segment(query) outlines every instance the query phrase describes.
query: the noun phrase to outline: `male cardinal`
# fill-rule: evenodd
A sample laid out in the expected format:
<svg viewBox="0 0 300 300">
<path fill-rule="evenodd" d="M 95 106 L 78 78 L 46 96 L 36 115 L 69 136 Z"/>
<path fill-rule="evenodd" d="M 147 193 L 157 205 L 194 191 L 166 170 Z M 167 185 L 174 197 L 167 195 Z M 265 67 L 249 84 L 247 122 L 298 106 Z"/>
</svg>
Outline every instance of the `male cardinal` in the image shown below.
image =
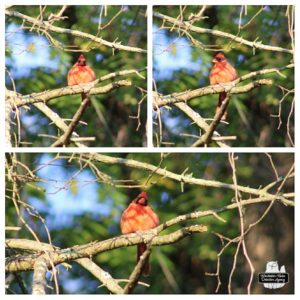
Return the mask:
<svg viewBox="0 0 300 300">
<path fill-rule="evenodd" d="M 215 63 L 210 73 L 210 84 L 212 85 L 230 82 L 235 80 L 237 77 L 237 73 L 235 69 L 227 60 L 222 52 L 217 52 L 214 56 L 212 62 Z M 218 112 L 222 103 L 226 97 L 226 92 L 221 92 L 219 95 L 219 100 L 216 111 Z M 222 117 L 222 120 L 226 120 L 227 113 L 225 112 Z"/>
<path fill-rule="evenodd" d="M 85 55 L 81 54 L 78 59 L 77 61 L 70 70 L 67 77 L 69 86 L 81 84 L 90 82 L 95 80 L 97 78 L 96 77 L 94 72 L 88 64 L 87 66 Z M 82 97 L 82 101 L 86 99 L 87 98 L 88 100 L 88 97 L 86 93 L 82 93 L 81 96 Z"/>
<path fill-rule="evenodd" d="M 126 234 L 149 230 L 159 225 L 159 218 L 148 204 L 148 197 L 147 193 L 143 191 L 132 201 L 128 207 L 123 213 L 121 217 L 121 228 L 122 234 Z M 137 261 L 139 261 L 140 256 L 145 252 L 147 247 L 145 243 L 140 243 L 137 248 Z M 148 276 L 150 272 L 149 257 L 144 266 L 143 271 L 143 276 Z"/>
</svg>

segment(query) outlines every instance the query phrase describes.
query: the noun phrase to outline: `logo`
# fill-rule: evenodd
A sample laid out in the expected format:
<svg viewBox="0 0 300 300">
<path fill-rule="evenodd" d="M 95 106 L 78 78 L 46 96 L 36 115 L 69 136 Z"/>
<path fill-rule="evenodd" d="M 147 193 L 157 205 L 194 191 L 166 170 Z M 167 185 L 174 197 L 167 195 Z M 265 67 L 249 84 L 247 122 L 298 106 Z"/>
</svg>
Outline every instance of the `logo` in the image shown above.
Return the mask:
<svg viewBox="0 0 300 300">
<path fill-rule="evenodd" d="M 263 273 L 259 273 L 259 283 L 263 284 L 265 288 L 272 289 L 277 289 L 281 288 L 287 283 L 288 283 L 289 274 L 286 272 L 284 264 L 279 271 L 279 266 L 277 261 L 271 261 L 266 264 L 266 271 Z"/>
</svg>

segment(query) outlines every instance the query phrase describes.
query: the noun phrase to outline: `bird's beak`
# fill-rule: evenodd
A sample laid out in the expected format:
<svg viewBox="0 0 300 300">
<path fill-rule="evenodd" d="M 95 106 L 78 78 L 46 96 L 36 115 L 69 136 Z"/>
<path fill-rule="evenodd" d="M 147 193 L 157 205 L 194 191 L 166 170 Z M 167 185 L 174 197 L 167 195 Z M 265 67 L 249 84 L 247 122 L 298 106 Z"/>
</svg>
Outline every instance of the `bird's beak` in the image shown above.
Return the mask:
<svg viewBox="0 0 300 300">
<path fill-rule="evenodd" d="M 212 60 L 213 63 L 217 63 L 217 61 L 214 57 Z"/>
</svg>

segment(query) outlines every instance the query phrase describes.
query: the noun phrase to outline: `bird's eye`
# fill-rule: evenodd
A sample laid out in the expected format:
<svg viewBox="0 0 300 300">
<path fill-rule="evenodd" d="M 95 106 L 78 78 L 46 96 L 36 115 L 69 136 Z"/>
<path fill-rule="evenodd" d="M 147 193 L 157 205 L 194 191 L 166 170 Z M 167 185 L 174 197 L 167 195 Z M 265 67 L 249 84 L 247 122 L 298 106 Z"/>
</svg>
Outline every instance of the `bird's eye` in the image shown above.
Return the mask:
<svg viewBox="0 0 300 300">
<path fill-rule="evenodd" d="M 218 57 L 215 59 L 219 62 L 223 61 L 222 60 L 222 58 Z"/>
</svg>

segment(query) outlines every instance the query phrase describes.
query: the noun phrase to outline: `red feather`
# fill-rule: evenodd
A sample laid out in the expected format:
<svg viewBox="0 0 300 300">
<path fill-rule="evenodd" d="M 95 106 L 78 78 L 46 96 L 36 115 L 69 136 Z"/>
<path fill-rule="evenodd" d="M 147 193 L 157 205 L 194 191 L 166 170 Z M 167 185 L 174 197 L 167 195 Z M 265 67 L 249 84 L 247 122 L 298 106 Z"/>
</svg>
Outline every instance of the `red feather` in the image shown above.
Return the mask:
<svg viewBox="0 0 300 300">
<path fill-rule="evenodd" d="M 121 217 L 121 222 L 120 222 L 122 234 L 125 234 L 137 232 L 149 230 L 158 226 L 160 222 L 158 217 L 152 209 L 148 204 L 148 197 L 146 192 L 141 192 L 129 205 L 127 209 L 123 213 Z M 137 261 L 140 257 L 146 250 L 146 244 L 142 243 L 137 246 Z M 149 275 L 150 270 L 149 257 L 146 263 L 145 263 L 143 271 L 143 275 L 145 276 Z"/>
<path fill-rule="evenodd" d="M 227 60 L 222 52 L 217 52 L 214 57 L 212 61 L 213 62 L 215 63 L 210 73 L 210 84 L 212 85 L 230 82 L 235 80 L 236 78 L 237 80 L 237 73 L 235 69 Z M 226 92 L 221 92 L 219 96 L 219 101 L 217 107 L 217 111 L 218 111 L 223 102 L 226 97 Z M 226 117 L 227 113 L 225 112 L 222 118 L 222 120 L 226 120 Z"/>
<path fill-rule="evenodd" d="M 77 61 L 70 70 L 67 77 L 69 86 L 81 84 L 91 82 L 95 80 L 96 76 L 94 72 L 88 64 L 86 63 L 86 59 L 83 54 L 81 54 L 78 59 Z M 88 98 L 86 94 L 82 92 L 82 101 L 87 98 Z"/>
</svg>

